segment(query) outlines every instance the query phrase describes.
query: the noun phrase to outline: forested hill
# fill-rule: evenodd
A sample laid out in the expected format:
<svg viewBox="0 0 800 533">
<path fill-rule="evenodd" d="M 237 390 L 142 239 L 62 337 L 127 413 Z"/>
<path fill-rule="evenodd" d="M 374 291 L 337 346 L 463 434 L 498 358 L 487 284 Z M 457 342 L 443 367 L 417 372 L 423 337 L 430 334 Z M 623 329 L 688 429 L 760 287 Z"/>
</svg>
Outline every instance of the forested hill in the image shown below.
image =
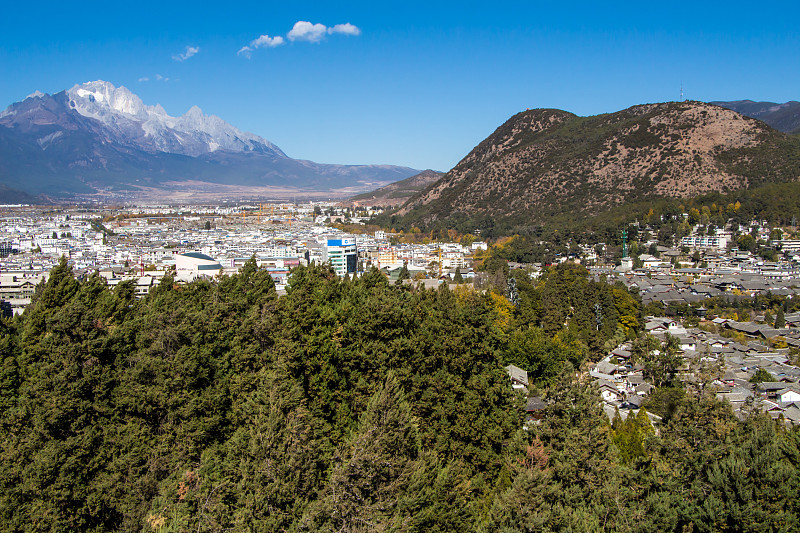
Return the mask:
<svg viewBox="0 0 800 533">
<path fill-rule="evenodd" d="M 774 130 L 762 122 L 724 108 L 700 102 L 673 102 L 635 106 L 615 113 L 586 117 L 551 109 L 533 109 L 513 116 L 473 150 L 440 180 L 409 200 L 394 216 L 390 214 L 379 220 L 384 225 L 406 230 L 416 226 L 424 229 L 453 228 L 463 233 L 478 229 L 485 231 L 502 226 L 508 235 L 566 213 L 577 219 L 601 213 L 613 207 L 650 198 L 689 197 L 709 192 L 737 190 L 768 183 L 795 181 L 800 177 L 800 138 Z"/>
<path fill-rule="evenodd" d="M 641 420 L 610 425 L 600 409 L 596 391 L 576 377 L 574 369 L 620 339 L 638 334 L 640 303 L 620 285 L 590 281 L 584 268 L 570 264 L 553 268 L 535 284 L 517 273 L 516 307 L 496 291 L 483 295 L 466 289 L 429 291 L 390 283 L 375 269 L 356 281 L 338 279 L 327 267 L 302 267 L 294 270 L 286 296 L 278 298 L 269 274 L 249 262 L 237 276 L 179 286 L 168 277 L 144 299 L 136 300 L 129 282 L 110 290 L 98 274 L 77 282 L 65 262 L 55 269 L 24 315 L 0 322 L 0 522 L 4 531 L 134 532 L 223 531 L 624 531 L 797 530 L 800 434 L 780 429 L 760 414 L 742 424 L 714 397 L 673 396 L 658 436 Z M 522 398 L 513 393 L 503 367 L 510 362 L 529 369 L 531 382 L 547 403 L 541 422 L 522 430 Z"/>
</svg>

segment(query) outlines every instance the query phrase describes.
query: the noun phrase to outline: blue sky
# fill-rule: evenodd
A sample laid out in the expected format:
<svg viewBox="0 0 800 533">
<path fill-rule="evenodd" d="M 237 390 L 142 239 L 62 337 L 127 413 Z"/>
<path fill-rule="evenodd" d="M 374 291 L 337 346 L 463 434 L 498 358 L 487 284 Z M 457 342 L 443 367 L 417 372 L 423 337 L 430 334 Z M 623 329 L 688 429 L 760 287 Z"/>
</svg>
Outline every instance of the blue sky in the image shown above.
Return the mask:
<svg viewBox="0 0 800 533">
<path fill-rule="evenodd" d="M 800 38 L 797 2 L 746 3 L 728 2 L 570 2 L 566 1 L 426 2 L 154 2 L 144 0 L 136 2 L 21 2 L 5 7 L 0 44 L 0 108 L 19 100 L 35 90 L 54 93 L 86 81 L 101 79 L 129 88 L 151 106 L 159 102 L 171 115 L 181 115 L 194 104 L 238 127 L 269 139 L 291 156 L 326 163 L 382 163 L 448 170 L 511 115 L 527 108 L 552 107 L 586 115 L 616 111 L 639 103 L 678 100 L 682 83 L 686 98 L 701 100 L 800 100 Z"/>
</svg>

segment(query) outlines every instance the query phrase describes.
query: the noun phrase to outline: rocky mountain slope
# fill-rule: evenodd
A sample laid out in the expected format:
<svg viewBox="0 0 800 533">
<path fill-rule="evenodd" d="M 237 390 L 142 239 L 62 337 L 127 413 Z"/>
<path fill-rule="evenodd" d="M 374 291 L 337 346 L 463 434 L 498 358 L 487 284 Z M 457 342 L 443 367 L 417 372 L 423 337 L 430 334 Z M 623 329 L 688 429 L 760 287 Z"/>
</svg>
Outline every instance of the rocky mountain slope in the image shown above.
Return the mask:
<svg viewBox="0 0 800 533">
<path fill-rule="evenodd" d="M 739 101 L 721 101 L 711 102 L 712 104 L 727 108 L 749 117 L 761 120 L 777 130 L 794 134 L 800 133 L 800 102 L 795 101 L 791 101 L 783 103 L 763 102 L 755 102 L 751 100 L 741 100 Z"/>
<path fill-rule="evenodd" d="M 350 202 L 356 205 L 391 206 L 399 206 L 415 194 L 419 192 L 442 177 L 443 173 L 428 169 L 416 175 L 394 183 L 387 185 L 376 190 L 351 197 Z"/>
<path fill-rule="evenodd" d="M 274 144 L 258 136 L 238 130 L 218 117 L 205 115 L 196 106 L 180 117 L 171 117 L 159 106 L 147 106 L 125 87 L 118 88 L 107 82 L 98 81 L 79 85 L 53 95 L 35 93 L 21 102 L 13 104 L 0 114 L 0 184 L 28 193 L 55 196 L 109 192 L 120 195 L 149 191 L 150 195 L 188 189 L 261 192 L 280 191 L 286 194 L 300 194 L 321 191 L 345 196 L 406 178 L 419 172 L 411 168 L 383 165 L 329 165 L 290 158 Z"/>
<path fill-rule="evenodd" d="M 800 139 L 774 130 L 762 122 L 721 107 L 699 102 L 675 102 L 635 106 L 615 113 L 582 118 L 564 111 L 549 109 L 529 110 L 515 115 L 475 148 L 440 180 L 409 200 L 398 212 L 395 221 L 402 226 L 430 226 L 445 225 L 465 231 L 499 223 L 512 227 L 541 224 L 552 217 L 584 217 L 626 202 L 653 197 L 686 197 L 713 191 L 731 191 L 763 183 L 797 180 L 800 175 Z"/>
</svg>

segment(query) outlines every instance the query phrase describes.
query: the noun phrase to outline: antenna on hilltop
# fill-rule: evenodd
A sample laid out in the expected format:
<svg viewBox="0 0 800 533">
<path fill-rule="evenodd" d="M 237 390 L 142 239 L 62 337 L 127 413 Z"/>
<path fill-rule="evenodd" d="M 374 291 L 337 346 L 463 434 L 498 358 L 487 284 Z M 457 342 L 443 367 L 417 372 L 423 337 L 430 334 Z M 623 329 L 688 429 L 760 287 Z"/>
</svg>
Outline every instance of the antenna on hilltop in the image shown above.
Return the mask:
<svg viewBox="0 0 800 533">
<path fill-rule="evenodd" d="M 682 82 L 681 80 L 680 91 L 680 100 L 678 101 L 684 101 L 684 95 Z"/>
</svg>

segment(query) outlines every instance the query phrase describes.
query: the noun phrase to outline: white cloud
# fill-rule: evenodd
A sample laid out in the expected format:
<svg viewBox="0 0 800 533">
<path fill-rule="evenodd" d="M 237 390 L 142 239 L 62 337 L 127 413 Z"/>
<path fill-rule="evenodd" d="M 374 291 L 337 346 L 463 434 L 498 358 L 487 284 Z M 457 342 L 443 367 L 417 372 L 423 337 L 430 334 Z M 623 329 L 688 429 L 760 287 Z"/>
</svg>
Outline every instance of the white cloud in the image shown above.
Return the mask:
<svg viewBox="0 0 800 533">
<path fill-rule="evenodd" d="M 361 34 L 361 30 L 356 26 L 349 23 L 343 24 L 337 24 L 332 27 L 328 29 L 328 33 L 333 34 L 338 33 L 346 35 L 357 36 Z"/>
<path fill-rule="evenodd" d="M 329 34 L 339 34 L 353 36 L 357 36 L 361 34 L 361 30 L 356 26 L 350 23 L 339 24 L 329 27 L 320 23 L 312 23 L 308 21 L 298 21 L 286 35 L 287 39 L 292 42 L 297 41 L 320 42 Z M 273 48 L 285 44 L 286 40 L 281 36 L 277 36 L 271 37 L 265 34 L 252 41 L 247 45 L 242 47 L 236 54 L 250 58 L 253 51 L 258 48 L 266 47 Z"/>
<path fill-rule="evenodd" d="M 281 45 L 285 42 L 283 37 L 279 36 L 271 37 L 265 34 L 256 39 L 250 43 L 251 48 L 270 47 L 276 47 Z"/>
<path fill-rule="evenodd" d="M 156 74 L 153 76 L 145 76 L 138 78 L 138 82 L 143 82 L 141 83 L 153 81 L 169 82 L 171 79 L 160 74 Z M 172 81 L 177 81 L 176 79 Z"/>
<path fill-rule="evenodd" d="M 319 23 L 313 24 L 307 21 L 297 21 L 287 35 L 288 39 L 292 41 L 301 40 L 312 42 L 320 42 L 329 30 L 325 25 Z"/>
<path fill-rule="evenodd" d="M 271 37 L 265 34 L 250 42 L 249 45 L 243 46 L 237 53 L 238 55 L 242 55 L 250 59 L 252 51 L 258 48 L 266 47 L 273 48 L 281 45 L 285 43 L 283 36 L 277 36 Z"/>
<path fill-rule="evenodd" d="M 195 55 L 200 51 L 199 47 L 190 46 L 186 46 L 184 52 L 172 56 L 173 60 L 182 62 L 190 58 Z"/>
</svg>

